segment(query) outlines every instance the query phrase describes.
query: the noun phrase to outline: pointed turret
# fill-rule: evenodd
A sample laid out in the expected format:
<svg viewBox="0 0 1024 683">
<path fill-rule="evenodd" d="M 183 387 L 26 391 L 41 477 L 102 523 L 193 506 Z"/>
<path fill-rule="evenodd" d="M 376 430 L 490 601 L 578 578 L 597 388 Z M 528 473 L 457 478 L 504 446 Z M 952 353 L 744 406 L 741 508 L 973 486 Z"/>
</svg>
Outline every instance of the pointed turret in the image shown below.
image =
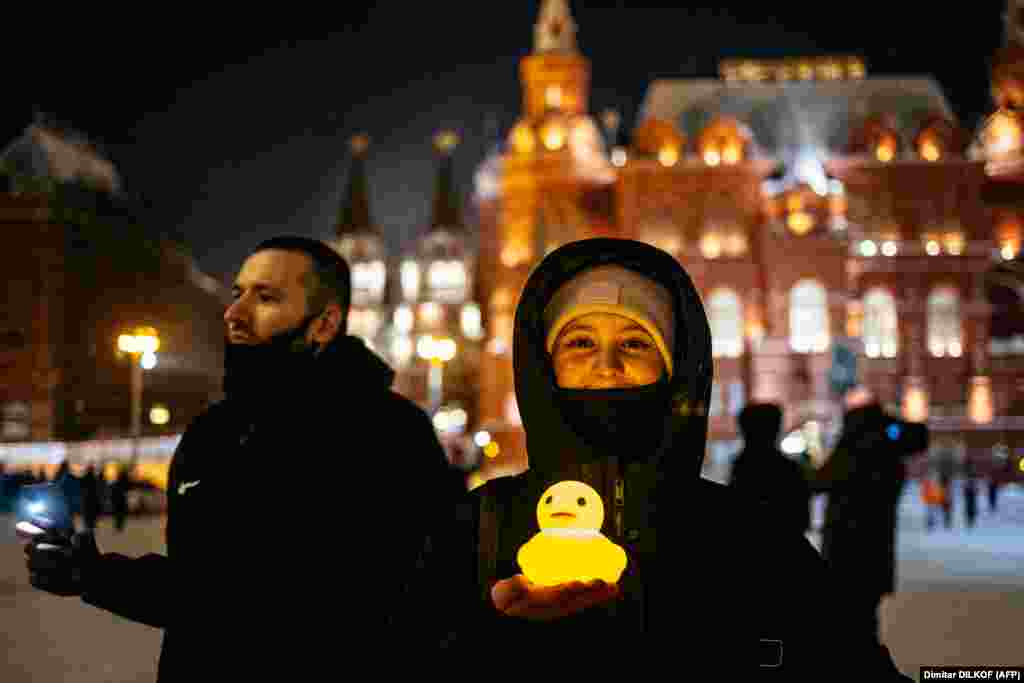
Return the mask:
<svg viewBox="0 0 1024 683">
<path fill-rule="evenodd" d="M 430 230 L 445 228 L 455 231 L 461 230 L 463 225 L 461 205 L 456 195 L 455 186 L 453 160 L 453 153 L 459 142 L 459 136 L 454 131 L 444 131 L 437 134 L 434 139 L 434 144 L 440 158 L 440 163 L 435 188 L 431 218 Z"/>
<path fill-rule="evenodd" d="M 352 161 L 346 187 L 345 195 L 339 208 L 334 228 L 335 236 L 331 243 L 349 265 L 352 273 L 352 309 L 349 322 L 354 334 L 371 341 L 378 330 L 380 313 L 375 309 L 383 303 L 386 284 L 386 255 L 383 240 L 379 230 L 372 220 L 369 204 L 368 180 L 365 165 L 365 157 L 370 142 L 366 135 L 357 135 L 350 140 Z"/>
<path fill-rule="evenodd" d="M 459 142 L 459 136 L 452 131 L 443 131 L 434 136 L 434 145 L 440 158 L 429 229 L 420 242 L 419 253 L 420 269 L 425 287 L 423 294 L 426 300 L 446 304 L 460 304 L 466 301 L 472 290 L 472 274 L 474 259 L 474 252 L 462 216 L 461 203 L 456 192 L 453 163 L 453 152 Z"/>
<path fill-rule="evenodd" d="M 585 114 L 587 110 L 590 70 L 588 61 L 578 51 L 575 38 L 576 27 L 566 0 L 544 0 L 534 28 L 534 51 L 521 61 L 521 77 L 524 93 L 524 116 L 535 118 L 553 110 L 575 115 Z"/>
<path fill-rule="evenodd" d="M 1024 1 L 1020 0 L 1007 0 L 1006 7 L 1003 16 L 1004 40 L 1004 46 L 1024 47 Z"/>
<path fill-rule="evenodd" d="M 369 137 L 361 134 L 351 138 L 352 163 L 346 187 L 345 195 L 339 208 L 335 232 L 337 237 L 355 233 L 373 233 L 377 232 L 372 220 L 369 203 L 368 182 L 365 165 L 365 158 L 369 143 Z"/>
<path fill-rule="evenodd" d="M 1024 107 L 1024 0 L 1007 0 L 1006 7 L 1003 16 L 1003 45 L 993 54 L 991 77 L 991 94 L 996 107 L 1015 109 Z"/>
<path fill-rule="evenodd" d="M 566 0 L 544 0 L 535 27 L 534 53 L 575 53 L 577 48 L 575 39 L 576 27 Z"/>
</svg>

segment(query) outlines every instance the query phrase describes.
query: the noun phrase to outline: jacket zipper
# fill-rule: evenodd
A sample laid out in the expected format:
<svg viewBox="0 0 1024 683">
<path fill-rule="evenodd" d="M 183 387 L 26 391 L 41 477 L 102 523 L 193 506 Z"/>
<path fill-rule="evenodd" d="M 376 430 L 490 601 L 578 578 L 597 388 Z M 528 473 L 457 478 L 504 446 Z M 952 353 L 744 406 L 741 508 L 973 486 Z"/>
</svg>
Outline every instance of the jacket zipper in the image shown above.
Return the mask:
<svg viewBox="0 0 1024 683">
<path fill-rule="evenodd" d="M 614 483 L 614 520 L 617 538 L 624 539 L 624 479 L 620 476 L 616 476 Z"/>
</svg>

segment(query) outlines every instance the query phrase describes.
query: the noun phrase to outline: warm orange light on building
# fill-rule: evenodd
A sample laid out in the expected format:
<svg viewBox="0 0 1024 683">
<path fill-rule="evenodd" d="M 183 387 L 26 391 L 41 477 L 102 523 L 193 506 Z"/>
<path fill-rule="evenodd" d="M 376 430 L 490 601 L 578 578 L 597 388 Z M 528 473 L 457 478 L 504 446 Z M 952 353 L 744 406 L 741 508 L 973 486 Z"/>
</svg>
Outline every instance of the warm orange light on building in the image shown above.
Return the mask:
<svg viewBox="0 0 1024 683">
<path fill-rule="evenodd" d="M 987 151 L 991 154 L 998 156 L 1003 156 L 1021 152 L 1022 144 L 1022 128 L 1020 118 L 1015 114 L 1004 110 L 996 113 L 991 117 L 984 133 Z"/>
<path fill-rule="evenodd" d="M 722 250 L 721 237 L 715 232 L 708 232 L 701 238 L 699 246 L 701 252 L 704 257 L 708 259 L 714 259 L 720 257 Z"/>
<path fill-rule="evenodd" d="M 884 140 L 879 141 L 875 148 L 875 156 L 880 162 L 887 163 L 893 160 L 895 156 L 895 144 L 887 138 L 882 139 Z"/>
<path fill-rule="evenodd" d="M 541 136 L 544 147 L 551 151 L 556 151 L 562 148 L 565 144 L 567 137 L 567 131 L 563 122 L 559 120 L 547 122 L 541 131 Z"/>
<path fill-rule="evenodd" d="M 847 311 L 847 319 L 846 324 L 847 336 L 857 338 L 862 335 L 863 323 L 863 305 L 861 301 L 853 301 L 848 304 Z"/>
<path fill-rule="evenodd" d="M 825 80 L 837 80 L 843 77 L 843 70 L 839 63 L 831 60 L 821 63 L 818 67 L 819 77 Z"/>
<path fill-rule="evenodd" d="M 765 76 L 764 70 L 758 62 L 750 61 L 744 61 L 739 68 L 739 75 L 740 79 L 748 81 L 762 81 Z"/>
<path fill-rule="evenodd" d="M 902 405 L 903 418 L 912 422 L 927 422 L 929 414 L 929 399 L 927 391 L 919 378 L 912 377 L 907 379 L 907 384 L 904 390 Z"/>
<path fill-rule="evenodd" d="M 935 141 L 931 139 L 925 139 L 920 146 L 920 154 L 923 159 L 933 162 L 938 160 L 942 157 L 941 149 Z"/>
<path fill-rule="evenodd" d="M 740 144 L 734 141 L 730 141 L 723 146 L 722 153 L 722 161 L 727 164 L 733 164 L 737 163 L 741 160 L 742 152 Z"/>
<path fill-rule="evenodd" d="M 843 215 L 847 212 L 848 204 L 845 195 L 833 194 L 828 197 L 828 204 L 830 213 L 835 216 L 839 215 Z"/>
<path fill-rule="evenodd" d="M 696 142 L 696 148 L 701 158 L 710 166 L 716 166 L 722 163 L 734 164 L 742 160 L 747 146 L 752 138 L 749 130 L 736 119 L 729 117 L 716 119 L 707 125 L 700 134 Z"/>
<path fill-rule="evenodd" d="M 1020 220 L 1013 216 L 1002 219 L 996 230 L 996 238 L 1000 251 L 1001 257 L 1005 260 L 1010 260 L 1016 257 L 1020 253 L 1022 238 L 1022 226 Z"/>
<path fill-rule="evenodd" d="M 965 246 L 965 242 L 964 235 L 960 232 L 950 232 L 945 235 L 943 239 L 943 245 L 946 252 L 952 255 L 958 255 L 962 254 Z"/>
<path fill-rule="evenodd" d="M 528 261 L 530 257 L 530 250 L 528 246 L 516 244 L 507 244 L 501 251 L 500 257 L 502 264 L 508 267 L 516 267 Z"/>
<path fill-rule="evenodd" d="M 658 161 L 664 166 L 669 167 L 675 165 L 679 158 L 679 151 L 675 146 L 667 145 L 661 148 L 658 153 Z"/>
<path fill-rule="evenodd" d="M 747 239 L 745 234 L 738 230 L 727 235 L 724 240 L 723 249 L 726 255 L 730 257 L 740 257 L 747 253 Z"/>
<path fill-rule="evenodd" d="M 757 319 L 750 319 L 745 326 L 745 335 L 754 345 L 758 344 L 765 338 L 765 329 L 763 323 Z"/>
<path fill-rule="evenodd" d="M 803 235 L 813 229 L 815 222 L 813 215 L 806 211 L 801 210 L 789 213 L 786 220 L 788 228 L 796 235 Z"/>
<path fill-rule="evenodd" d="M 794 212 L 802 210 L 804 206 L 804 200 L 801 194 L 797 193 L 792 193 L 786 197 L 786 210 L 790 212 Z"/>
<path fill-rule="evenodd" d="M 545 90 L 545 106 L 550 109 L 558 109 L 561 107 L 562 99 L 562 94 L 560 86 L 556 85 L 549 85 Z"/>
<path fill-rule="evenodd" d="M 986 424 L 992 422 L 994 415 L 994 410 L 991 380 L 988 376 L 976 376 L 971 378 L 969 385 L 968 408 L 968 416 L 972 422 L 979 424 Z"/>
<path fill-rule="evenodd" d="M 672 160 L 673 154 L 676 161 L 681 157 L 686 147 L 686 137 L 673 122 L 651 117 L 647 117 L 638 127 L 634 133 L 632 141 L 632 150 L 635 155 L 641 157 L 657 157 L 665 166 L 670 166 L 676 162 Z"/>
<path fill-rule="evenodd" d="M 511 141 L 513 150 L 517 153 L 522 154 L 532 154 L 536 147 L 536 141 L 534 132 L 530 126 L 524 122 L 516 125 L 511 134 Z"/>
</svg>

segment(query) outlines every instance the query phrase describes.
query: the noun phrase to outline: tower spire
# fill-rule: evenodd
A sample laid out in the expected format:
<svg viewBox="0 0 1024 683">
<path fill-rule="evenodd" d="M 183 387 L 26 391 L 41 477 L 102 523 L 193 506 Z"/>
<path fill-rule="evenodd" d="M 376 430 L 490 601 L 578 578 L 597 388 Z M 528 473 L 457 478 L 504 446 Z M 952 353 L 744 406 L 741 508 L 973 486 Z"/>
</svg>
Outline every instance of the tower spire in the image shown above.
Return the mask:
<svg viewBox="0 0 1024 683">
<path fill-rule="evenodd" d="M 544 0 L 534 29 L 535 33 L 534 53 L 573 53 L 577 51 L 575 38 L 576 26 L 566 0 Z"/>
<path fill-rule="evenodd" d="M 576 43 L 576 24 L 572 17 L 566 0 L 543 0 L 534 29 L 534 48 L 531 54 L 524 57 L 520 64 L 520 74 L 523 87 L 523 115 L 534 118 L 554 110 L 571 115 L 584 115 L 588 109 L 590 70 L 589 61 L 578 51 Z"/>
<path fill-rule="evenodd" d="M 1003 42 L 1004 46 L 1024 46 L 1024 3 L 1020 0 L 1007 0 L 1003 16 L 1003 25 L 1004 29 Z"/>
<path fill-rule="evenodd" d="M 434 138 L 434 145 L 440 156 L 440 166 L 435 187 L 430 229 L 446 228 L 453 230 L 462 227 L 462 220 L 460 204 L 455 195 L 455 185 L 453 163 L 453 152 L 459 141 L 459 135 L 453 131 L 448 130 L 437 133 Z"/>
<path fill-rule="evenodd" d="M 370 213 L 368 191 L 368 183 L 365 166 L 365 157 L 370 139 L 362 133 L 351 138 L 350 143 L 352 162 L 343 201 L 339 209 L 335 232 L 338 237 L 348 234 L 376 232 Z"/>
</svg>

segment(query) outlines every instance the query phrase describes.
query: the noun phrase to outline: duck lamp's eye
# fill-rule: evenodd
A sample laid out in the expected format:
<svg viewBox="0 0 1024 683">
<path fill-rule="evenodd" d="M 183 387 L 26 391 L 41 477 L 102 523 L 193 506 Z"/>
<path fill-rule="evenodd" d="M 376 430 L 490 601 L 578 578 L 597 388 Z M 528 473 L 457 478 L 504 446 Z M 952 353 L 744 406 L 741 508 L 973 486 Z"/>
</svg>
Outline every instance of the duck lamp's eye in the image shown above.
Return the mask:
<svg viewBox="0 0 1024 683">
<path fill-rule="evenodd" d="M 584 497 L 580 497 L 577 501 L 578 505 L 582 507 L 586 505 L 586 500 Z"/>
<path fill-rule="evenodd" d="M 550 505 L 551 504 L 553 500 L 553 496 L 550 496 L 550 495 L 546 498 L 545 503 L 546 505 Z"/>
</svg>

